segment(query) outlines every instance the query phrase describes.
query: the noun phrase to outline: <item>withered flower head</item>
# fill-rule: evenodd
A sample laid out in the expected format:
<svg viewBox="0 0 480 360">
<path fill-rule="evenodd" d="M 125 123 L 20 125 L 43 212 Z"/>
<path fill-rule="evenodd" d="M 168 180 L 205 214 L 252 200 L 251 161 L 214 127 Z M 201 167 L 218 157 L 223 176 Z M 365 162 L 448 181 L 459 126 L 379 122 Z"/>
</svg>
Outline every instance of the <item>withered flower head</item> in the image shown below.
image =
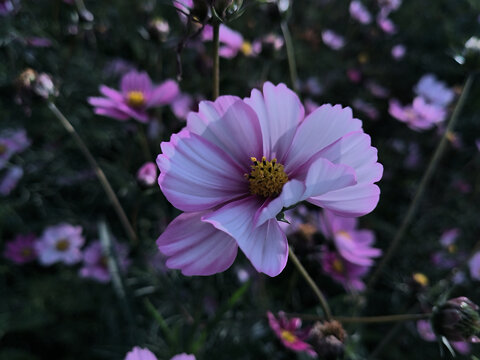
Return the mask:
<svg viewBox="0 0 480 360">
<path fill-rule="evenodd" d="M 311 332 L 313 347 L 321 359 L 330 360 L 335 360 L 341 358 L 344 353 L 344 343 L 347 337 L 347 333 L 343 328 L 340 322 L 333 320 L 331 321 L 326 321 L 322 323 L 318 322 L 315 324 Z"/>
</svg>

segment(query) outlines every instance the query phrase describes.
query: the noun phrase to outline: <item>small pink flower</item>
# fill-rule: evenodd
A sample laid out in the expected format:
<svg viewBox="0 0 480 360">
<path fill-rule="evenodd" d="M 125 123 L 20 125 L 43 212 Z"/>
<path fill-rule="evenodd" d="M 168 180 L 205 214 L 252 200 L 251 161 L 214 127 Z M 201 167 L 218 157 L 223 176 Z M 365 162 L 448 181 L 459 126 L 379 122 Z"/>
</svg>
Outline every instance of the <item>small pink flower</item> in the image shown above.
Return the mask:
<svg viewBox="0 0 480 360">
<path fill-rule="evenodd" d="M 106 283 L 110 281 L 111 277 L 108 267 L 107 259 L 104 254 L 101 244 L 98 240 L 89 245 L 83 252 L 83 265 L 79 272 L 80 276 L 84 278 L 90 278 L 102 283 Z M 121 271 L 125 271 L 127 268 L 130 262 L 127 257 L 128 253 L 128 249 L 125 244 L 120 244 L 115 242 L 114 245 L 115 254 Z"/>
<path fill-rule="evenodd" d="M 83 229 L 79 226 L 73 226 L 69 224 L 64 223 L 54 226 L 48 227 L 43 233 L 41 238 L 38 239 L 35 245 L 39 260 L 42 265 L 50 265 L 56 262 L 63 262 L 69 265 L 79 262 L 82 258 L 81 246 L 84 244 L 85 240 L 81 234 Z"/>
<path fill-rule="evenodd" d="M 327 239 L 333 240 L 337 250 L 342 257 L 351 263 L 359 265 L 370 266 L 375 262 L 372 258 L 379 257 L 383 251 L 379 249 L 371 247 L 375 240 L 375 236 L 373 232 L 369 230 L 357 230 L 358 222 L 356 218 L 350 218 L 338 216 L 328 210 L 324 210 L 320 217 L 320 224 L 319 229 Z"/>
<path fill-rule="evenodd" d="M 190 354 L 182 353 L 177 355 L 176 355 L 169 360 L 196 360 L 195 356 Z"/>
<path fill-rule="evenodd" d="M 446 113 L 444 109 L 432 104 L 428 104 L 422 97 L 416 97 L 414 100 L 412 105 L 403 106 L 395 99 L 390 100 L 389 107 L 389 112 L 391 116 L 402 122 L 404 122 L 413 130 L 418 131 L 430 129 L 436 124 L 444 121 L 446 117 Z"/>
<path fill-rule="evenodd" d="M 219 30 L 219 41 L 221 45 L 219 48 L 219 56 L 226 58 L 232 58 L 236 56 L 240 52 L 247 56 L 257 55 L 254 50 L 251 43 L 244 41 L 242 34 L 234 30 L 223 24 L 221 24 Z M 211 25 L 205 25 L 204 29 L 202 33 L 202 39 L 205 41 L 213 41 L 213 29 Z"/>
<path fill-rule="evenodd" d="M 391 53 L 392 57 L 396 60 L 400 60 L 401 59 L 405 56 L 406 52 L 406 48 L 404 45 L 400 44 L 399 44 L 397 45 L 396 45 L 392 48 Z"/>
<path fill-rule="evenodd" d="M 372 17 L 370 13 L 366 7 L 359 1 L 355 0 L 350 2 L 349 10 L 351 17 L 356 20 L 362 24 L 367 24 L 371 23 L 372 19 Z"/>
<path fill-rule="evenodd" d="M 135 347 L 131 350 L 131 351 L 127 353 L 125 359 L 123 360 L 157 360 L 157 357 L 149 350 L 145 348 Z"/>
<path fill-rule="evenodd" d="M 157 168 L 154 162 L 148 162 L 141 166 L 137 173 L 137 179 L 142 185 L 147 186 L 151 186 L 156 183 L 157 177 Z"/>
<path fill-rule="evenodd" d="M 378 110 L 372 104 L 368 103 L 361 99 L 357 98 L 352 103 L 352 107 L 355 109 L 353 110 L 357 109 L 367 115 L 370 119 L 374 120 L 378 119 L 380 115 Z"/>
<path fill-rule="evenodd" d="M 95 107 L 94 112 L 99 115 L 108 116 L 123 121 L 132 118 L 144 123 L 149 122 L 149 117 L 147 113 L 147 109 L 171 103 L 177 95 L 179 91 L 177 83 L 172 80 L 168 80 L 157 86 L 152 84 L 151 80 L 145 72 L 130 71 L 121 78 L 120 92 L 104 85 L 99 86 L 100 92 L 106 97 L 89 97 L 88 102 Z"/>
<path fill-rule="evenodd" d="M 381 15 L 379 16 L 378 16 L 376 20 L 378 25 L 382 31 L 383 31 L 387 34 L 392 34 L 396 33 L 397 30 L 395 25 L 392 20 L 387 17 Z"/>
<path fill-rule="evenodd" d="M 370 92 L 373 96 L 380 98 L 387 98 L 389 95 L 389 90 L 383 86 L 374 81 L 370 80 L 366 82 L 365 86 Z"/>
<path fill-rule="evenodd" d="M 4 253 L 4 257 L 12 261 L 17 264 L 22 264 L 33 261 L 37 258 L 37 254 L 34 246 L 36 238 L 34 234 L 28 234 L 26 235 L 18 235 L 12 240 L 6 243 Z"/>
<path fill-rule="evenodd" d="M 330 251 L 324 246 L 321 257 L 322 270 L 333 279 L 344 286 L 348 290 L 364 291 L 365 285 L 361 279 L 369 272 L 371 266 L 365 265 L 359 265 L 351 262 L 342 257 L 338 252 Z"/>
<path fill-rule="evenodd" d="M 24 129 L 12 130 L 14 129 L 9 129 L 4 131 L 0 135 L 0 170 L 3 169 L 12 156 L 18 153 L 23 151 L 30 146 L 30 141 L 28 138 Z"/>
<path fill-rule="evenodd" d="M 271 276 L 277 276 L 286 265 L 288 254 L 287 238 L 275 218 L 282 210 L 304 201 L 329 209 L 341 216 L 360 216 L 374 210 L 379 198 L 379 190 L 375 183 L 382 177 L 383 167 L 377 161 L 377 150 L 370 145 L 370 137 L 363 132 L 361 120 L 353 119 L 351 109 L 339 106 L 323 105 L 306 117 L 304 108 L 296 95 L 283 84 L 276 86 L 266 82 L 262 92 L 253 89 L 250 97 L 243 99 L 233 96 L 221 96 L 214 102 L 201 102 L 197 113 L 189 113 L 186 128 L 161 145 L 162 153 L 157 158 L 160 174 L 158 182 L 166 198 L 176 207 L 185 212 L 174 220 L 156 241 L 160 251 L 169 257 L 167 267 L 179 269 L 186 275 L 209 275 L 224 271 L 232 265 L 239 246 L 257 270 Z"/>
<path fill-rule="evenodd" d="M 290 349 L 296 352 L 305 352 L 313 357 L 317 357 L 317 355 L 310 344 L 304 341 L 309 337 L 310 329 L 301 329 L 302 322 L 300 318 L 295 318 L 287 319 L 283 312 L 278 313 L 278 320 L 271 312 L 267 312 L 267 315 L 270 327 L 286 348 Z"/>
<path fill-rule="evenodd" d="M 42 37 L 28 37 L 24 39 L 27 45 L 35 47 L 39 47 L 42 48 L 46 47 L 50 47 L 52 46 L 52 42 L 50 39 Z"/>
<path fill-rule="evenodd" d="M 0 179 L 0 195 L 6 196 L 10 194 L 16 187 L 18 183 L 23 176 L 23 172 L 24 173 L 22 168 L 18 166 L 11 166 L 7 171 L 3 178 Z"/>
<path fill-rule="evenodd" d="M 323 42 L 329 47 L 334 50 L 339 50 L 345 46 L 345 38 L 331 30 L 328 29 L 323 31 L 322 32 L 321 34 Z"/>
<path fill-rule="evenodd" d="M 473 255 L 473 256 L 469 261 L 469 267 L 471 278 L 478 281 L 479 279 L 480 281 L 480 252 L 478 252 Z"/>
<path fill-rule="evenodd" d="M 362 74 L 360 70 L 353 68 L 351 68 L 347 70 L 347 76 L 351 82 L 355 83 L 359 83 L 360 82 L 362 78 Z"/>
<path fill-rule="evenodd" d="M 0 16 L 5 16 L 11 13 L 13 13 L 18 5 L 18 0 L 0 0 Z"/>
<path fill-rule="evenodd" d="M 440 81 L 432 74 L 425 74 L 419 81 L 415 87 L 415 93 L 425 99 L 429 103 L 437 106 L 443 108 L 447 107 L 453 100 L 455 96 L 454 91 L 447 87 L 446 83 Z"/>
</svg>

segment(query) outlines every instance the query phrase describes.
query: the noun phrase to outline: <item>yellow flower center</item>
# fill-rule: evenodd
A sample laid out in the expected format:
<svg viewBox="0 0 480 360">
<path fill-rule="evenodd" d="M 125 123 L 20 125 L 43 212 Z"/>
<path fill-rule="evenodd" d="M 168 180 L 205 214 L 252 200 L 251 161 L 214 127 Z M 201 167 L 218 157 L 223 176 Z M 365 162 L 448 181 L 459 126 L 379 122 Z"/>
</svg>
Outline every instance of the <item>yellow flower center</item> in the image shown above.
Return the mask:
<svg viewBox="0 0 480 360">
<path fill-rule="evenodd" d="M 457 248 L 455 244 L 449 244 L 447 248 L 449 253 L 452 254 L 456 253 L 457 252 Z"/>
<path fill-rule="evenodd" d="M 260 162 L 255 157 L 251 157 L 252 165 L 250 174 L 245 174 L 245 176 L 249 181 L 251 194 L 261 196 L 267 198 L 277 196 L 281 191 L 284 184 L 288 181 L 288 177 L 284 170 L 284 165 L 277 163 L 277 158 L 267 162 L 265 155 Z"/>
<path fill-rule="evenodd" d="M 127 95 L 127 104 L 133 107 L 140 107 L 144 105 L 145 103 L 145 99 L 144 94 L 140 91 L 129 91 Z"/>
<path fill-rule="evenodd" d="M 244 41 L 241 46 L 240 50 L 244 55 L 249 56 L 253 53 L 252 44 L 250 42 L 246 41 Z"/>
<path fill-rule="evenodd" d="M 0 144 L 0 156 L 6 153 L 7 151 L 7 146 L 3 144 Z"/>
<path fill-rule="evenodd" d="M 289 343 L 292 343 L 296 341 L 297 339 L 297 337 L 291 332 L 286 330 L 282 330 L 281 334 L 281 338 Z"/>
<path fill-rule="evenodd" d="M 317 228 L 311 224 L 307 223 L 303 224 L 301 224 L 298 226 L 299 230 L 304 236 L 308 238 L 312 236 L 317 232 Z"/>
<path fill-rule="evenodd" d="M 58 251 L 63 252 L 69 249 L 70 245 L 69 241 L 66 239 L 61 239 L 56 243 L 55 247 Z"/>
<path fill-rule="evenodd" d="M 422 273 L 415 273 L 413 276 L 414 281 L 418 283 L 419 284 L 424 287 L 428 285 L 429 281 L 428 277 Z"/>
<path fill-rule="evenodd" d="M 334 271 L 341 274 L 344 272 L 344 267 L 342 261 L 339 259 L 335 259 L 332 266 L 333 266 Z"/>
<path fill-rule="evenodd" d="M 32 255 L 32 250 L 28 248 L 25 248 L 21 250 L 21 255 L 22 257 L 26 258 Z"/>
</svg>

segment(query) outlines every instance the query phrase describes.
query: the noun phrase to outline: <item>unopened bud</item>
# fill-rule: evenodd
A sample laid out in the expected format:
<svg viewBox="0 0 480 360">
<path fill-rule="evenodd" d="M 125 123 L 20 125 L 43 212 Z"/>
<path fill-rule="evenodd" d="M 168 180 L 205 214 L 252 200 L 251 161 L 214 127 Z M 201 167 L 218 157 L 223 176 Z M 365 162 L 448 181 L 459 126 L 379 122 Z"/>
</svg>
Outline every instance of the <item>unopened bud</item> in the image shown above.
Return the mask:
<svg viewBox="0 0 480 360">
<path fill-rule="evenodd" d="M 170 31 L 170 29 L 169 25 L 167 21 L 161 18 L 154 18 L 149 22 L 148 27 L 151 36 L 157 40 L 162 42 L 166 40 Z"/>
<path fill-rule="evenodd" d="M 459 297 L 447 301 L 447 302 L 434 308 L 432 316 L 432 326 L 435 333 L 440 336 L 443 336 L 451 341 L 456 341 L 479 342 L 480 340 L 476 335 L 480 333 L 480 317 L 478 313 L 479 307 L 466 297 Z"/>
<path fill-rule="evenodd" d="M 334 320 L 321 323 L 320 322 L 316 323 L 311 331 L 312 343 L 315 350 L 320 358 L 326 360 L 334 360 L 343 358 L 344 350 L 344 343 L 347 335 L 340 322 Z"/>
</svg>

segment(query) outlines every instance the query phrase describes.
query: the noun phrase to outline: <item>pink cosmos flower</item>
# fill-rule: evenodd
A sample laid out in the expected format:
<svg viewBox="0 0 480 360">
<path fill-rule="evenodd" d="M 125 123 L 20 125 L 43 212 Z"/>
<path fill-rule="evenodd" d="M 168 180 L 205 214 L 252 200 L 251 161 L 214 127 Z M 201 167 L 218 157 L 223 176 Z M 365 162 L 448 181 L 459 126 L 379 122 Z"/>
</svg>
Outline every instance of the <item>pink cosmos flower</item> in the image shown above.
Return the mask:
<svg viewBox="0 0 480 360">
<path fill-rule="evenodd" d="M 471 278 L 475 280 L 480 280 L 480 252 L 476 252 L 473 256 L 469 261 L 469 267 Z"/>
<path fill-rule="evenodd" d="M 150 119 L 146 111 L 150 108 L 168 104 L 176 97 L 179 91 L 178 84 L 172 80 L 168 80 L 157 86 L 153 85 L 147 73 L 143 72 L 130 71 L 122 77 L 120 86 L 121 90 L 120 92 L 101 84 L 99 90 L 106 98 L 96 97 L 88 97 L 89 104 L 95 107 L 94 112 L 99 115 L 103 115 L 124 121 L 130 118 L 134 118 L 140 122 L 145 123 Z"/>
<path fill-rule="evenodd" d="M 455 95 L 452 89 L 448 88 L 444 82 L 440 81 L 432 74 L 425 74 L 419 81 L 415 87 L 415 93 L 419 96 L 423 97 L 428 103 L 442 107 L 447 107 L 453 100 Z"/>
<path fill-rule="evenodd" d="M 267 315 L 270 327 L 281 341 L 285 347 L 296 352 L 305 352 L 313 357 L 317 357 L 317 355 L 310 344 L 306 343 L 305 340 L 309 337 L 310 329 L 301 329 L 302 322 L 300 318 L 294 318 L 288 319 L 282 311 L 278 315 L 278 320 L 271 312 L 267 312 Z"/>
<path fill-rule="evenodd" d="M 234 261 L 239 246 L 257 270 L 271 276 L 277 276 L 286 265 L 288 254 L 287 238 L 275 218 L 284 209 L 304 201 L 323 207 L 343 216 L 360 216 L 370 212 L 377 206 L 380 190 L 374 183 L 382 178 L 383 168 L 377 161 L 377 150 L 370 145 L 370 137 L 363 132 L 361 121 L 352 117 L 351 109 L 339 106 L 323 105 L 305 118 L 304 109 L 297 96 L 283 84 L 276 86 L 268 82 L 263 86 L 263 94 L 254 88 L 249 98 L 242 99 L 232 96 L 221 96 L 214 102 L 200 102 L 199 112 L 189 114 L 186 128 L 161 145 L 162 153 L 157 158 L 160 174 L 158 182 L 166 198 L 176 207 L 184 212 L 171 223 L 156 242 L 160 250 L 169 257 L 167 267 L 181 270 L 186 275 L 209 275 L 226 270 Z"/>
<path fill-rule="evenodd" d="M 434 332 L 432 328 L 431 324 L 429 320 L 418 320 L 416 326 L 417 324 L 417 330 L 421 338 L 426 341 L 432 342 L 437 340 L 437 337 Z M 459 353 L 464 355 L 470 353 L 471 349 L 470 344 L 464 341 L 450 341 L 450 343 L 455 349 Z"/>
<path fill-rule="evenodd" d="M 111 277 L 108 267 L 108 263 L 103 251 L 101 243 L 97 240 L 89 245 L 83 252 L 83 265 L 79 272 L 79 275 L 84 278 L 90 278 L 102 283 L 106 283 L 110 281 Z M 128 249 L 125 244 L 115 243 L 115 254 L 117 258 L 120 270 L 125 271 L 130 263 L 129 259 L 127 258 L 128 254 Z"/>
<path fill-rule="evenodd" d="M 238 32 L 234 30 L 223 24 L 221 24 L 219 30 L 219 41 L 221 45 L 219 48 L 219 56 L 226 58 L 232 58 L 236 56 L 240 52 L 247 56 L 256 55 L 252 46 L 249 42 L 244 41 L 243 36 Z M 210 25 L 205 25 L 204 29 L 202 32 L 202 41 L 213 41 L 213 27 Z"/>
<path fill-rule="evenodd" d="M 335 251 L 330 251 L 324 246 L 321 257 L 322 270 L 333 279 L 343 285 L 348 290 L 364 291 L 365 285 L 361 279 L 370 271 L 370 265 L 359 265 L 351 262 L 344 258 L 338 253 Z"/>
<path fill-rule="evenodd" d="M 370 13 L 366 7 L 359 1 L 355 0 L 350 2 L 349 10 L 351 17 L 356 20 L 362 24 L 367 24 L 371 23 L 372 19 L 372 17 Z"/>
<path fill-rule="evenodd" d="M 379 257 L 383 251 L 379 249 L 371 247 L 376 238 L 372 230 L 357 230 L 358 222 L 356 218 L 350 218 L 338 216 L 328 210 L 324 210 L 320 217 L 320 221 L 319 228 L 323 235 L 328 239 L 332 239 L 339 254 L 348 261 L 354 264 L 367 266 L 371 266 L 374 262 L 372 258 Z"/>
<path fill-rule="evenodd" d="M 334 50 L 339 50 L 345 46 L 345 38 L 331 30 L 328 29 L 323 31 L 322 32 L 321 34 L 323 42 L 329 47 Z"/>
<path fill-rule="evenodd" d="M 22 168 L 18 166 L 13 166 L 8 169 L 6 173 L 2 179 L 0 179 L 0 195 L 6 196 L 10 194 L 16 187 L 21 178 L 23 177 L 23 173 L 24 173 Z"/>
<path fill-rule="evenodd" d="M 82 254 L 80 248 L 84 244 L 85 240 L 81 234 L 83 229 L 79 226 L 73 226 L 69 224 L 63 223 L 55 226 L 48 227 L 43 233 L 41 238 L 37 240 L 35 247 L 39 260 L 42 265 L 50 265 L 56 262 L 63 262 L 69 265 L 79 262 L 82 258 Z"/>
<path fill-rule="evenodd" d="M 446 111 L 442 108 L 433 104 L 428 104 L 423 97 L 416 97 L 414 100 L 412 105 L 403 106 L 395 99 L 390 100 L 389 105 L 389 112 L 391 116 L 402 122 L 404 122 L 413 130 L 418 131 L 430 129 L 436 124 L 445 120 L 446 116 Z"/>
<path fill-rule="evenodd" d="M 148 162 L 141 166 L 137 173 L 137 179 L 142 185 L 147 186 L 151 186 L 156 183 L 157 175 L 157 168 L 154 162 Z"/>
<path fill-rule="evenodd" d="M 6 243 L 3 255 L 6 258 L 12 261 L 17 264 L 22 264 L 33 261 L 37 258 L 37 254 L 34 245 L 36 238 L 34 234 L 28 234 L 26 235 L 18 235 L 12 240 Z"/>
<path fill-rule="evenodd" d="M 135 347 L 131 350 L 131 351 L 127 353 L 125 359 L 123 360 L 157 360 L 157 357 L 149 350 L 145 348 Z"/>
<path fill-rule="evenodd" d="M 3 169 L 12 156 L 18 153 L 23 151 L 30 146 L 30 141 L 28 138 L 24 129 L 12 130 L 14 129 L 9 129 L 4 131 L 0 135 L 0 169 Z"/>
</svg>

